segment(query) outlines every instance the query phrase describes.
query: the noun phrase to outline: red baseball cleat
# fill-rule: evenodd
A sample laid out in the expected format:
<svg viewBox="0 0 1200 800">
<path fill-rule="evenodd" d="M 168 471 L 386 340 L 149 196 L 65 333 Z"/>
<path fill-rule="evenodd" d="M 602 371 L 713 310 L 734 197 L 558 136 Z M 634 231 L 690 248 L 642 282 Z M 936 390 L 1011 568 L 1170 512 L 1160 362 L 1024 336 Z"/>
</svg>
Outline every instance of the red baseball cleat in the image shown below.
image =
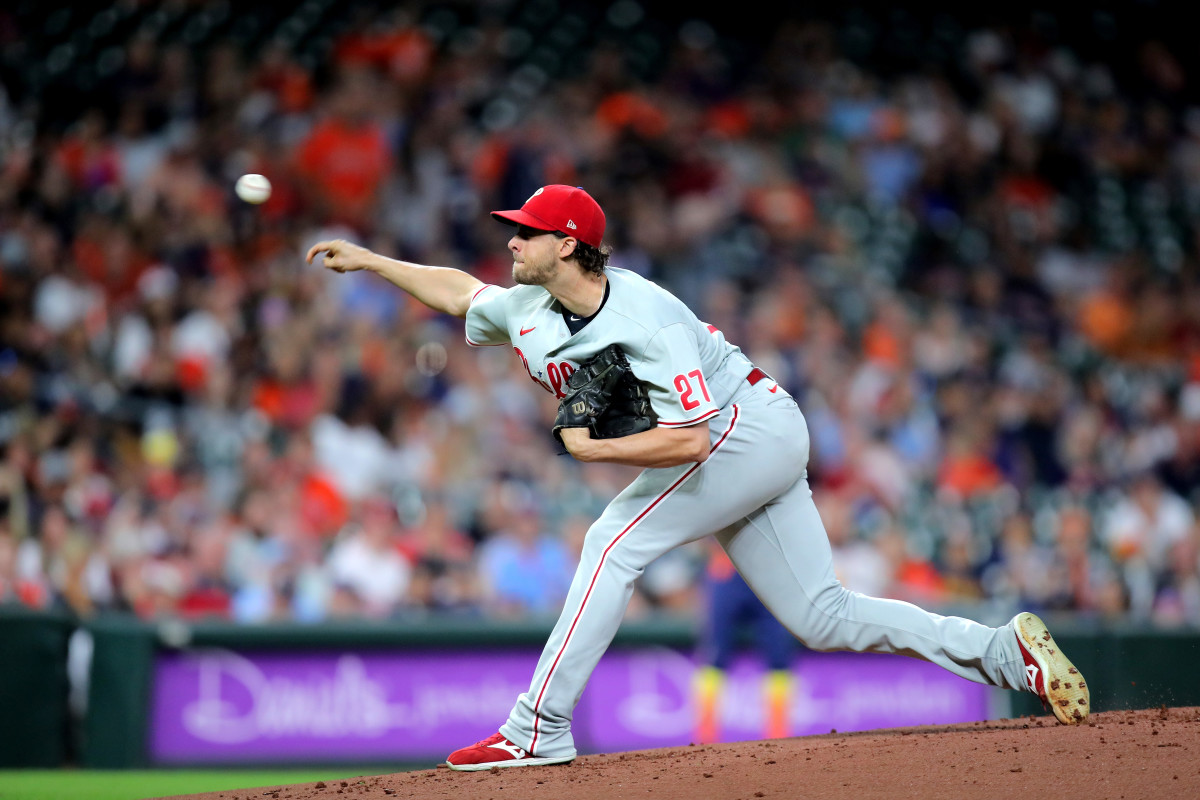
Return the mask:
<svg viewBox="0 0 1200 800">
<path fill-rule="evenodd" d="M 1032 613 L 1024 612 L 1014 617 L 1013 624 L 1025 663 L 1026 688 L 1040 697 L 1045 705 L 1049 706 L 1058 720 L 1065 724 L 1078 724 L 1084 721 L 1090 713 L 1090 694 L 1083 677 L 1061 651 L 1041 619 Z"/>
<path fill-rule="evenodd" d="M 451 770 L 462 771 L 481 771 L 497 767 L 501 768 L 510 767 L 534 766 L 567 763 L 574 760 L 575 756 L 547 757 L 537 757 L 508 740 L 501 733 L 497 733 L 473 745 L 455 751 L 447 758 L 446 763 Z"/>
</svg>

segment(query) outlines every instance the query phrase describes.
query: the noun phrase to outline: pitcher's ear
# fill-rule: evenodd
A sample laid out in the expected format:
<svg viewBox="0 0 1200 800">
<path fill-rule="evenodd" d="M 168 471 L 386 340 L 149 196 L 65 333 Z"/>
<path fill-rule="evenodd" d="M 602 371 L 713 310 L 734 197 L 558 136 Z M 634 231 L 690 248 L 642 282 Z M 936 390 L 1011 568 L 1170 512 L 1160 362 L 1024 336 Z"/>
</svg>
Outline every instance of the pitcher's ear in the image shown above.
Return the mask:
<svg viewBox="0 0 1200 800">
<path fill-rule="evenodd" d="M 560 240 L 559 249 L 559 254 L 561 258 L 565 260 L 570 258 L 574 253 L 578 244 L 578 240 L 574 237 L 569 236 Z"/>
</svg>

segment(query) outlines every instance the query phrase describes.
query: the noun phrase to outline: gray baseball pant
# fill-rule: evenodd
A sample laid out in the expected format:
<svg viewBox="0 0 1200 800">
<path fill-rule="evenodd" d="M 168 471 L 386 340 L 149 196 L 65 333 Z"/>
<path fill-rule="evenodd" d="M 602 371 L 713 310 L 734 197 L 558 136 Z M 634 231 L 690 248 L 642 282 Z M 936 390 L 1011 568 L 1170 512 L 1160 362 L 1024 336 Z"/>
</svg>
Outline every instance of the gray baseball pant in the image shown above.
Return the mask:
<svg viewBox="0 0 1200 800">
<path fill-rule="evenodd" d="M 573 711 L 592 672 L 619 627 L 637 579 L 650 562 L 671 549 L 713 533 L 764 605 L 806 646 L 817 651 L 840 650 L 900 654 L 930 661 L 968 680 L 1013 689 L 1023 688 L 1023 661 L 1014 631 L 1008 626 L 993 628 L 962 618 L 939 616 L 908 603 L 871 597 L 847 590 L 835 577 L 830 546 L 806 477 L 809 441 L 806 423 L 794 400 L 770 381 L 740 387 L 727 407 L 709 423 L 713 445 L 706 462 L 644 471 L 613 500 L 586 535 L 582 555 L 562 612 L 539 659 L 529 691 L 519 697 L 500 733 L 540 758 L 575 754 L 570 727 Z"/>
</svg>

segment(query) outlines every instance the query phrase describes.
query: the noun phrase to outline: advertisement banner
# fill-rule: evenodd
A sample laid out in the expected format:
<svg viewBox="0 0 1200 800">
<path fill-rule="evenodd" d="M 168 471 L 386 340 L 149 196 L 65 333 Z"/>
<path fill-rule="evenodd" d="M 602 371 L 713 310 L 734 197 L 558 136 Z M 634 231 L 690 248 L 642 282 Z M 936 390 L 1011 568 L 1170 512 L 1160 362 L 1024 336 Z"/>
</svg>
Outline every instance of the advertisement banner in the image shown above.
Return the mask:
<svg viewBox="0 0 1200 800">
<path fill-rule="evenodd" d="M 444 650 L 337 652 L 244 652 L 199 650 L 161 655 L 156 661 L 148 744 L 151 760 L 156 764 L 251 763 L 302 761 L 349 762 L 440 761 L 452 750 L 490 735 L 506 718 L 517 695 L 526 690 L 540 651 L 529 649 L 480 652 Z M 988 717 L 989 688 L 963 680 L 927 663 L 896 656 L 802 652 L 795 661 L 790 723 L 791 735 L 981 720 Z M 696 714 L 691 691 L 697 666 L 690 656 L 664 647 L 609 651 L 599 663 L 578 706 L 572 730 L 580 754 L 684 745 L 696 740 Z M 726 741 L 761 739 L 764 735 L 763 666 L 749 656 L 730 669 L 721 700 L 721 738 Z"/>
</svg>

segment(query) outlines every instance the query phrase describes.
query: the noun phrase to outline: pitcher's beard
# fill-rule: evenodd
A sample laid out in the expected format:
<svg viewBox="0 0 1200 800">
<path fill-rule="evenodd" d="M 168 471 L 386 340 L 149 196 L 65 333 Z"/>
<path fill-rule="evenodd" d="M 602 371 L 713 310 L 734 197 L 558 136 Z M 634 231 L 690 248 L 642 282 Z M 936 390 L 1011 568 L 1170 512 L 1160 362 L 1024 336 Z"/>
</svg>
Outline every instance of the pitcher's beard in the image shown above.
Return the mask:
<svg viewBox="0 0 1200 800">
<path fill-rule="evenodd" d="M 554 269 L 552 264 L 540 266 L 532 265 L 527 262 L 513 262 L 513 278 L 516 283 L 522 285 L 532 285 L 539 286 L 545 284 L 554 275 Z"/>
</svg>

